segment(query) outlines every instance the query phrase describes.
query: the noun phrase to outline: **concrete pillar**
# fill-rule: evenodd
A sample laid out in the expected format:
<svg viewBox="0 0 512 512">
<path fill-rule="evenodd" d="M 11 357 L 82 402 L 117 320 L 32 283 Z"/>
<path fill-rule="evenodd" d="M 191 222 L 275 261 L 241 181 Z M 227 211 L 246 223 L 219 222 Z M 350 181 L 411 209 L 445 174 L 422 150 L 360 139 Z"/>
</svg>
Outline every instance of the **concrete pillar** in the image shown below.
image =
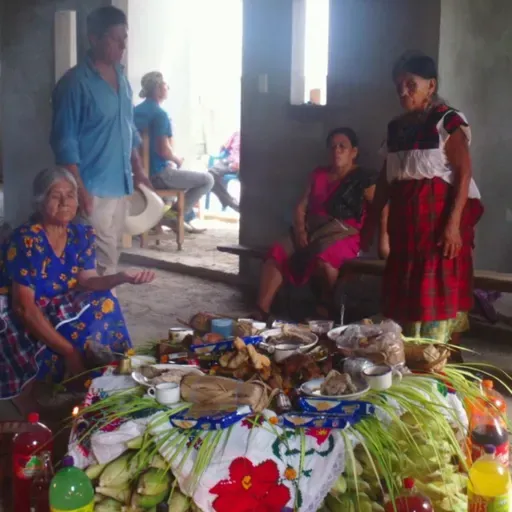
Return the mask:
<svg viewBox="0 0 512 512">
<path fill-rule="evenodd" d="M 442 0 L 442 6 L 439 59 L 441 95 L 452 105 L 467 114 L 473 132 L 472 155 L 474 176 L 481 191 L 486 212 L 479 225 L 476 247 L 476 267 L 512 273 L 512 174 L 511 170 L 512 152 L 512 97 L 511 93 L 512 73 L 511 59 L 512 49 L 512 33 L 510 22 L 512 18 L 512 3 L 508 0 Z"/>
</svg>

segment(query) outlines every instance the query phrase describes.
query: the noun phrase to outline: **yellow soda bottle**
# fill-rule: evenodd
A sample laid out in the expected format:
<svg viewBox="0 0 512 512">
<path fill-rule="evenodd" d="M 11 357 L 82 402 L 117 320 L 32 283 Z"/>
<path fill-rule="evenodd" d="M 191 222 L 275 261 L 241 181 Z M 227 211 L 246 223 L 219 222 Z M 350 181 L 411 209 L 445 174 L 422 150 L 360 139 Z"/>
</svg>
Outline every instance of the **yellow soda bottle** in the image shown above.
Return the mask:
<svg viewBox="0 0 512 512">
<path fill-rule="evenodd" d="M 472 466 L 469 473 L 468 492 L 468 512 L 510 512 L 510 476 L 507 468 L 496 459 L 496 448 L 492 445 L 486 445 L 484 448 L 484 455 L 479 458 Z"/>
</svg>

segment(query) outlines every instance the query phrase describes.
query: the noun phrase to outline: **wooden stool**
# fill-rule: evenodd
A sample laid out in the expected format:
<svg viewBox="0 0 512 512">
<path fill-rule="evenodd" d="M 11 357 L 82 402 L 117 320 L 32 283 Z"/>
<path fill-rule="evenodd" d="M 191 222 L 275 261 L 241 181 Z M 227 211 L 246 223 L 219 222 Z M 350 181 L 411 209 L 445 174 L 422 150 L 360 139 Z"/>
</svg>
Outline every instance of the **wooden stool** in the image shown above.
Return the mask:
<svg viewBox="0 0 512 512">
<path fill-rule="evenodd" d="M 141 235 L 141 239 L 140 246 L 143 248 L 147 248 L 151 240 L 155 240 L 157 245 L 159 245 L 160 241 L 175 238 L 178 246 L 178 251 L 182 250 L 184 239 L 184 214 L 185 190 L 175 190 L 167 189 L 165 190 L 156 190 L 156 192 L 161 198 L 177 197 L 177 226 L 176 235 L 169 235 L 162 233 L 149 234 L 148 232 Z"/>
<path fill-rule="evenodd" d="M 184 213 L 185 191 L 176 189 L 163 189 L 154 191 L 162 198 L 177 197 L 177 226 L 176 235 L 167 235 L 163 233 L 157 233 L 153 234 L 147 233 L 142 234 L 140 245 L 143 248 L 147 248 L 151 240 L 155 240 L 158 246 L 161 240 L 175 238 L 178 246 L 178 250 L 181 251 L 183 247 L 184 237 Z M 146 130 L 141 134 L 142 138 L 142 144 L 140 150 L 141 158 L 144 172 L 149 178 L 150 162 L 150 153 L 149 149 L 150 145 L 148 132 Z M 132 244 L 132 236 L 125 234 L 122 240 L 122 246 L 125 248 L 131 248 Z"/>
</svg>

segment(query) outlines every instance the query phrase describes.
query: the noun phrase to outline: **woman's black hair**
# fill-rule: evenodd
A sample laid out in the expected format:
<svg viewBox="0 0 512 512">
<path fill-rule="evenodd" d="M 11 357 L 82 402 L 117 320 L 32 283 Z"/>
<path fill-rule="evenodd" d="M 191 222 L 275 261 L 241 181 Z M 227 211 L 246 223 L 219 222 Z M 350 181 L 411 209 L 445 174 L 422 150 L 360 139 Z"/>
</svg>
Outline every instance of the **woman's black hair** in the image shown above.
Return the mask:
<svg viewBox="0 0 512 512">
<path fill-rule="evenodd" d="M 343 135 L 347 137 L 350 141 L 352 147 L 357 148 L 359 145 L 359 140 L 357 135 L 354 130 L 348 127 L 338 127 L 330 131 L 326 139 L 326 144 L 328 148 L 334 136 L 339 135 Z"/>
<path fill-rule="evenodd" d="M 121 10 L 112 6 L 107 6 L 105 7 L 99 8 L 90 13 L 87 19 L 87 31 L 89 35 L 93 35 L 99 38 L 103 37 L 111 27 L 119 25 L 127 25 L 127 15 Z"/>
<path fill-rule="evenodd" d="M 427 80 L 433 79 L 438 80 L 438 72 L 435 60 L 428 56 L 418 52 L 407 52 L 400 57 L 393 66 L 392 75 L 393 81 L 396 81 L 399 76 L 405 73 L 409 73 L 420 77 Z"/>
</svg>

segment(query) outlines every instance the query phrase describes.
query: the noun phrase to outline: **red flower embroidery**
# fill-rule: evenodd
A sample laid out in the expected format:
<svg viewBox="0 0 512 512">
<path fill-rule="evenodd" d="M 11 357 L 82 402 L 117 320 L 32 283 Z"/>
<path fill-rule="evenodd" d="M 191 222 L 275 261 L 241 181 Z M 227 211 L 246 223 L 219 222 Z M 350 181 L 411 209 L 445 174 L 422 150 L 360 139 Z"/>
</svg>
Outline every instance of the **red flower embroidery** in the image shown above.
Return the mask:
<svg viewBox="0 0 512 512">
<path fill-rule="evenodd" d="M 104 432 L 105 432 L 109 433 L 117 430 L 123 424 L 123 420 L 119 418 L 115 419 L 111 422 L 105 425 L 100 429 Z"/>
<path fill-rule="evenodd" d="M 209 492 L 217 495 L 213 503 L 213 507 L 216 512 L 280 512 L 290 499 L 290 493 L 289 488 L 279 482 L 279 473 L 277 465 L 274 461 L 268 460 L 254 466 L 250 460 L 242 456 L 232 461 L 229 470 L 229 479 L 220 481 Z"/>
<path fill-rule="evenodd" d="M 244 419 L 241 424 L 246 427 L 250 430 L 251 430 L 258 427 L 262 425 L 264 421 L 264 417 L 263 415 L 259 415 L 258 419 L 256 420 L 257 416 L 251 416 Z"/>
<path fill-rule="evenodd" d="M 314 437 L 318 444 L 318 445 L 322 445 L 329 437 L 330 436 L 331 430 L 326 428 L 308 428 L 310 429 L 306 430 L 306 435 L 308 435 L 312 437 Z"/>
</svg>

